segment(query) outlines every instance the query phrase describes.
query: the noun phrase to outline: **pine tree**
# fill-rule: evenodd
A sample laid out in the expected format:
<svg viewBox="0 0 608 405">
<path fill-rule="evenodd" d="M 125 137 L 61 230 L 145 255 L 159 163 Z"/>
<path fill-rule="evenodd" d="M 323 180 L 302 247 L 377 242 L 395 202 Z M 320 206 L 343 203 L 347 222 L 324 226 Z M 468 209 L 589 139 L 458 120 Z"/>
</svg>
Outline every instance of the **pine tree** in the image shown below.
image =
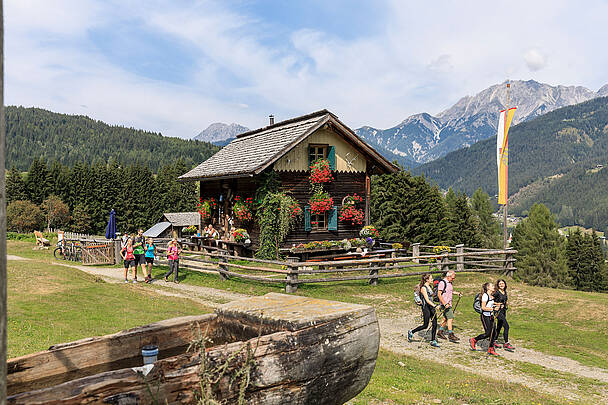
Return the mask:
<svg viewBox="0 0 608 405">
<path fill-rule="evenodd" d="M 471 200 L 472 209 L 477 218 L 479 225 L 482 241 L 482 247 L 487 248 L 502 248 L 502 243 L 500 231 L 500 225 L 497 220 L 492 214 L 494 210 L 490 201 L 489 195 L 478 188 L 474 193 Z"/>
<path fill-rule="evenodd" d="M 50 178 L 48 169 L 44 159 L 40 158 L 41 159 L 36 158 L 32 162 L 25 181 L 28 192 L 29 200 L 36 204 L 41 204 L 44 199 L 49 196 L 50 188 Z"/>
<path fill-rule="evenodd" d="M 529 217 L 517 225 L 513 233 L 512 247 L 518 251 L 516 256 L 517 262 L 517 268 L 516 277 L 530 284 L 547 287 L 562 287 L 570 283 L 566 258 L 566 240 L 557 232 L 557 224 L 547 207 L 542 204 L 536 204 L 531 208 Z"/>
<path fill-rule="evenodd" d="M 449 214 L 448 213 L 449 225 L 447 235 L 447 242 L 451 244 L 463 244 L 468 247 L 482 247 L 482 239 L 477 219 L 468 203 L 467 195 L 463 193 L 458 193 L 458 195 L 447 198 Z"/>
<path fill-rule="evenodd" d="M 20 172 L 13 166 L 7 174 L 6 181 L 6 191 L 7 205 L 14 201 L 21 200 L 28 200 L 27 186 Z"/>
</svg>

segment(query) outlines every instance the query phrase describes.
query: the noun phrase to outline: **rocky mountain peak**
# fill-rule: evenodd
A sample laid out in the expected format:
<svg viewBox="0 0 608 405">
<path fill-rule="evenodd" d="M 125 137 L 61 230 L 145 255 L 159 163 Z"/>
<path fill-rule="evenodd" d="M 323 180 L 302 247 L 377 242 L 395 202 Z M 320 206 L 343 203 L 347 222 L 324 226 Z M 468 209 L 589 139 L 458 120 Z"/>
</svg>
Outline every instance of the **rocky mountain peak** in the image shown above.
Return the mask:
<svg viewBox="0 0 608 405">
<path fill-rule="evenodd" d="M 204 130 L 194 137 L 193 139 L 198 140 L 214 143 L 222 143 L 229 139 L 234 138 L 239 134 L 249 131 L 248 128 L 235 123 L 230 124 L 220 123 L 213 123 Z"/>
</svg>

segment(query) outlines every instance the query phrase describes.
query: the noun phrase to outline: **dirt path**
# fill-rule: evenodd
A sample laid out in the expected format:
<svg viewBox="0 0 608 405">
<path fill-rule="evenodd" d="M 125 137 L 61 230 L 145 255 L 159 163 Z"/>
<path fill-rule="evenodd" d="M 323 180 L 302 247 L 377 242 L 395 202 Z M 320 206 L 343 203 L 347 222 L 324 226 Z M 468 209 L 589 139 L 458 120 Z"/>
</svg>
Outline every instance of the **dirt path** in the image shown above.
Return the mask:
<svg viewBox="0 0 608 405">
<path fill-rule="evenodd" d="M 457 344 L 441 341 L 442 348 L 433 348 L 418 335 L 412 343 L 407 342 L 407 330 L 420 323 L 420 315 L 413 308 L 413 312 L 401 313 L 389 318 L 385 317 L 379 318 L 381 337 L 381 347 L 392 352 L 430 361 L 442 361 L 450 365 L 466 371 L 503 381 L 519 383 L 537 391 L 559 396 L 569 400 L 599 401 L 608 399 L 608 372 L 603 369 L 583 365 L 576 361 L 563 357 L 549 355 L 521 346 L 521 342 L 514 342 L 518 348 L 512 353 L 499 349 L 500 358 L 491 358 L 481 351 L 472 353 L 468 345 L 468 338 L 479 331 L 459 331 L 461 342 Z M 226 302 L 247 297 L 247 295 L 207 287 L 182 284 L 166 283 L 162 280 L 155 280 L 151 286 L 158 294 L 190 299 L 214 308 Z M 55 264 L 66 266 L 100 277 L 107 282 L 116 283 L 123 283 L 123 269 L 110 268 L 53 262 Z M 562 378 L 564 374 L 542 377 L 526 372 L 526 363 L 533 364 L 555 372 L 566 373 L 567 379 Z M 592 380 L 593 389 L 591 393 L 583 393 L 573 381 L 578 377 Z M 7 260 L 32 260 L 17 256 L 8 255 Z"/>
<path fill-rule="evenodd" d="M 480 331 L 459 331 L 460 343 L 456 344 L 440 339 L 441 348 L 432 348 L 419 333 L 411 344 L 407 340 L 407 331 L 420 323 L 420 317 L 413 313 L 403 313 L 397 318 L 380 318 L 381 346 L 391 351 L 425 360 L 436 361 L 442 358 L 445 363 L 466 371 L 505 381 L 519 383 L 537 391 L 559 396 L 569 400 L 587 400 L 598 401 L 608 399 L 608 372 L 603 369 L 583 365 L 576 361 L 563 357 L 548 355 L 534 350 L 521 347 L 521 342 L 514 342 L 517 348 L 513 353 L 498 349 L 501 358 L 492 358 L 483 351 L 471 352 L 467 339 Z M 530 363 L 560 373 L 570 374 L 566 380 L 563 374 L 556 374 L 552 377 L 541 377 L 526 372 L 527 367 L 525 363 Z M 598 381 L 594 386 L 594 393 L 583 393 L 575 383 L 567 380 L 575 380 L 577 376 Z M 485 344 L 487 350 L 487 342 L 481 342 Z"/>
</svg>

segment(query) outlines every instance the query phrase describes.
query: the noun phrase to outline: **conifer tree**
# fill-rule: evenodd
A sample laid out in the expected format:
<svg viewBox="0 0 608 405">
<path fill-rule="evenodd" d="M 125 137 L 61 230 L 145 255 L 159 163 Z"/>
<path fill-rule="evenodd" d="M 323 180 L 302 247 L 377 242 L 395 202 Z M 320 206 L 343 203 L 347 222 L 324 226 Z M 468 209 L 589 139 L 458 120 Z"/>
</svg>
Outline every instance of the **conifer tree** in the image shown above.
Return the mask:
<svg viewBox="0 0 608 405">
<path fill-rule="evenodd" d="M 500 225 L 497 220 L 492 214 L 493 210 L 488 194 L 484 192 L 479 187 L 474 193 L 471 199 L 471 207 L 477 218 L 479 225 L 482 242 L 482 247 L 487 248 L 501 248 L 502 244 L 500 230 Z"/>
<path fill-rule="evenodd" d="M 32 162 L 27 175 L 26 184 L 28 192 L 29 200 L 36 204 L 41 204 L 44 199 L 49 195 L 50 187 L 50 181 L 49 172 L 44 159 L 35 158 Z"/>
<path fill-rule="evenodd" d="M 547 207 L 542 204 L 534 204 L 531 209 L 529 217 L 518 224 L 513 232 L 512 247 L 518 251 L 516 256 L 517 262 L 517 268 L 516 277 L 530 284 L 547 287 L 562 287 L 570 284 L 565 251 L 566 247 L 566 240 L 557 232 L 557 224 Z"/>
<path fill-rule="evenodd" d="M 20 172 L 13 166 L 7 174 L 6 181 L 6 191 L 7 205 L 14 201 L 21 200 L 28 200 L 27 186 Z"/>
<path fill-rule="evenodd" d="M 463 244 L 468 247 L 482 247 L 482 240 L 477 219 L 468 203 L 467 195 L 461 192 L 457 195 L 446 198 L 449 212 L 448 216 L 449 220 L 449 226 L 447 234 L 448 242 L 452 244 Z"/>
</svg>

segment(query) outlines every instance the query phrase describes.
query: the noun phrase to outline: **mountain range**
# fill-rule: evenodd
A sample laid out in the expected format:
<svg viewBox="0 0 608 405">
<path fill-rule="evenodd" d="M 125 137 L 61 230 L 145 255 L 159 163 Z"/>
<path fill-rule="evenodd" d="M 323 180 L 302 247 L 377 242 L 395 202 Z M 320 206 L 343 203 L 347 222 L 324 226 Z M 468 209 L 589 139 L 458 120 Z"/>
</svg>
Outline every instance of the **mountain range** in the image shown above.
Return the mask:
<svg viewBox="0 0 608 405">
<path fill-rule="evenodd" d="M 496 134 L 498 112 L 506 107 L 507 99 L 506 82 L 492 86 L 475 95 L 461 98 L 456 104 L 435 116 L 425 113 L 412 115 L 394 127 L 384 130 L 366 126 L 357 129 L 356 133 L 374 147 L 378 147 L 380 151 L 386 150 L 400 157 L 399 161 L 407 167 L 411 167 L 437 159 L 452 151 L 475 144 Z M 518 106 L 514 119 L 514 124 L 518 124 L 559 108 L 580 103 L 597 97 L 608 96 L 608 84 L 595 92 L 580 86 L 554 86 L 530 80 L 510 82 L 510 106 Z"/>
<path fill-rule="evenodd" d="M 536 201 L 545 204 L 563 225 L 580 225 L 605 230 L 608 223 L 608 97 L 600 97 L 575 105 L 561 108 L 512 127 L 509 133 L 509 212 L 523 216 Z M 470 196 L 478 187 L 493 196 L 497 191 L 496 136 L 468 147 L 452 152 L 441 158 L 412 169 L 413 174 L 421 174 L 444 189 L 452 188 L 466 193 Z"/>
<path fill-rule="evenodd" d="M 506 107 L 507 99 L 506 82 L 489 87 L 473 96 L 465 96 L 451 107 L 434 116 L 425 112 L 410 116 L 394 127 L 386 129 L 379 129 L 369 126 L 364 126 L 355 130 L 357 134 L 391 161 L 396 160 L 405 167 L 412 168 L 444 156 L 449 152 L 473 145 L 496 134 L 498 112 Z M 580 86 L 553 86 L 532 80 L 524 81 L 510 81 L 510 106 L 518 106 L 514 119 L 514 125 L 523 122 L 559 108 L 580 103 L 597 97 L 608 96 L 608 85 L 603 86 L 596 92 Z M 220 146 L 227 144 L 240 133 L 246 132 L 248 128 L 235 124 L 214 123 L 197 135 L 194 139 L 213 143 Z"/>
</svg>

